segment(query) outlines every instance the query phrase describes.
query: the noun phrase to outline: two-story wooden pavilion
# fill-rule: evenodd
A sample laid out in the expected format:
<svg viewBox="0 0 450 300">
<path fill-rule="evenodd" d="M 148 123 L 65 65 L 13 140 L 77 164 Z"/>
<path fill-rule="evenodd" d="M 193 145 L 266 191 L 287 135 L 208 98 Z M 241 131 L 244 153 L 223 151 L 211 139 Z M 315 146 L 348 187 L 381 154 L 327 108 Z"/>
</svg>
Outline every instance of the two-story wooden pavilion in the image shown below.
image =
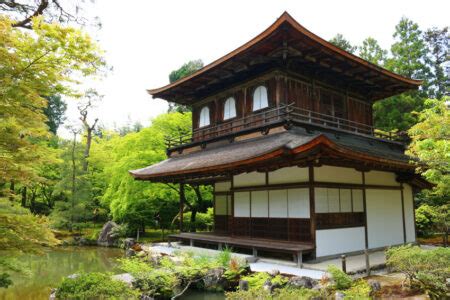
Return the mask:
<svg viewBox="0 0 450 300">
<path fill-rule="evenodd" d="M 427 187 L 427 183 L 414 173 L 414 167 L 404 153 L 404 141 L 401 136 L 379 132 L 373 128 L 372 108 L 373 102 L 419 87 L 420 81 L 403 77 L 364 60 L 333 45 L 312 33 L 298 23 L 286 12 L 275 23 L 247 43 L 189 76 L 163 87 L 148 91 L 153 97 L 193 107 L 193 127 L 191 135 L 177 139 L 168 146 L 168 159 L 154 165 L 129 172 L 138 180 L 179 183 L 182 195 L 184 184 L 191 183 L 213 184 L 214 188 L 215 228 L 213 233 L 181 233 L 174 238 L 206 243 L 227 244 L 233 246 L 293 253 L 301 263 L 302 253 L 311 252 L 313 257 L 324 257 L 416 241 L 413 201 L 413 191 Z"/>
</svg>

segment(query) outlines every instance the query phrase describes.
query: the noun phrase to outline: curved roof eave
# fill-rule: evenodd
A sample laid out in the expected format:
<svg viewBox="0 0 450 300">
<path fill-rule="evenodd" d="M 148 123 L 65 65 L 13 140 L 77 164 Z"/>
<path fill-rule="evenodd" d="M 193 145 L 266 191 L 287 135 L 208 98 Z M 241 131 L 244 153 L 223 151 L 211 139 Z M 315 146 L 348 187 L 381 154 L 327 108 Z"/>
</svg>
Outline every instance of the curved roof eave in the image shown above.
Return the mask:
<svg viewBox="0 0 450 300">
<path fill-rule="evenodd" d="M 275 22 L 264 31 L 248 42 L 222 57 L 212 62 L 190 75 L 162 87 L 153 89 L 148 89 L 147 92 L 154 97 L 155 95 L 173 88 L 218 66 L 228 60 L 236 56 L 261 41 L 272 33 L 279 27 L 286 22 L 292 26 L 297 30 L 323 46 L 336 53 L 361 65 L 363 65 L 375 71 L 410 85 L 418 86 L 422 84 L 422 81 L 405 77 L 390 71 L 367 61 L 338 47 L 316 35 L 301 25 L 291 16 L 285 11 Z"/>
</svg>

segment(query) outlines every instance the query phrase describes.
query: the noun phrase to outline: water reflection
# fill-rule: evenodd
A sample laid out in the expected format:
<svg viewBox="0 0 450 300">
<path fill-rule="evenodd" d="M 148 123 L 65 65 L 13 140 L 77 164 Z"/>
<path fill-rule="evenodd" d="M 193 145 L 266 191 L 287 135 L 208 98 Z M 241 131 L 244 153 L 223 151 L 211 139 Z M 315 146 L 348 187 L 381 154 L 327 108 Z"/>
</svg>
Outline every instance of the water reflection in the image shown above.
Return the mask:
<svg viewBox="0 0 450 300">
<path fill-rule="evenodd" d="M 14 285 L 6 289 L 0 287 L 0 299 L 31 299 L 35 300 L 48 299 L 51 288 L 59 284 L 63 277 L 82 271 L 86 272 L 107 271 L 114 272 L 115 259 L 123 255 L 123 251 L 119 249 L 99 247 L 69 247 L 65 248 L 61 248 L 46 251 L 43 255 L 21 255 L 18 259 L 27 265 L 32 271 L 31 277 L 13 276 Z"/>
</svg>

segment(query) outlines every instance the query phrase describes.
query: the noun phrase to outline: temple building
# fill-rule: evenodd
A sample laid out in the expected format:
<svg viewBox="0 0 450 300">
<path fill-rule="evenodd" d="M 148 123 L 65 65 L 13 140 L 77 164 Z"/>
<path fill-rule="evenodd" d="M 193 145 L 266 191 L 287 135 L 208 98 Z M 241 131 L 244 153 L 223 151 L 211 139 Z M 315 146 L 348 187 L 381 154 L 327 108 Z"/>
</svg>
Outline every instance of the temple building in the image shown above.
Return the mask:
<svg viewBox="0 0 450 300">
<path fill-rule="evenodd" d="M 184 184 L 206 184 L 214 186 L 214 231 L 209 233 L 195 233 L 181 232 L 171 238 L 197 243 L 253 249 L 255 256 L 258 250 L 291 253 L 301 266 L 303 254 L 309 258 L 324 258 L 346 253 L 353 253 L 416 241 L 415 220 L 413 201 L 414 193 L 430 185 L 414 173 L 415 167 L 404 153 L 407 136 L 379 131 L 373 127 L 372 107 L 375 102 L 419 87 L 421 81 L 403 77 L 364 60 L 335 46 L 307 30 L 285 12 L 270 27 L 248 42 L 191 75 L 163 87 L 147 91 L 154 97 L 191 107 L 193 112 L 192 133 L 168 141 L 168 160 L 130 172 L 135 179 L 180 184 L 180 196 L 184 193 Z M 183 209 L 182 195 L 179 208 Z"/>
</svg>

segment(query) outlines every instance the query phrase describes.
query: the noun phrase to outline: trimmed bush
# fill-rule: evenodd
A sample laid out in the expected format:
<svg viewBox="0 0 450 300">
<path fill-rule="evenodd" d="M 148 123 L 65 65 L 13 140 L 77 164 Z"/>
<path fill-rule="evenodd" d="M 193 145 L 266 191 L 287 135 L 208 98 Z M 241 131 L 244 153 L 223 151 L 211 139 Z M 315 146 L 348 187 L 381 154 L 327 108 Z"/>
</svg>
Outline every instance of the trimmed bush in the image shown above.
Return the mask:
<svg viewBox="0 0 450 300">
<path fill-rule="evenodd" d="M 137 299 L 138 295 L 136 291 L 133 290 L 125 283 L 111 278 L 112 274 L 108 273 L 82 273 L 73 278 L 64 278 L 62 282 L 57 289 L 56 295 L 57 299 L 90 299 L 94 298 L 99 299 Z"/>
<path fill-rule="evenodd" d="M 450 277 L 450 248 L 444 248 L 440 247 L 430 250 L 424 250 L 417 246 L 408 245 L 399 247 L 391 248 L 386 251 L 387 261 L 387 265 L 394 270 L 405 274 L 411 287 L 418 288 L 426 293 L 433 298 L 440 298 L 445 297 L 447 292 L 446 283 L 446 279 Z"/>
<path fill-rule="evenodd" d="M 352 283 L 352 278 L 340 269 L 334 265 L 330 265 L 329 267 L 328 265 L 327 271 L 331 276 L 334 282 L 335 288 L 338 290 L 345 290 L 351 287 Z"/>
</svg>

